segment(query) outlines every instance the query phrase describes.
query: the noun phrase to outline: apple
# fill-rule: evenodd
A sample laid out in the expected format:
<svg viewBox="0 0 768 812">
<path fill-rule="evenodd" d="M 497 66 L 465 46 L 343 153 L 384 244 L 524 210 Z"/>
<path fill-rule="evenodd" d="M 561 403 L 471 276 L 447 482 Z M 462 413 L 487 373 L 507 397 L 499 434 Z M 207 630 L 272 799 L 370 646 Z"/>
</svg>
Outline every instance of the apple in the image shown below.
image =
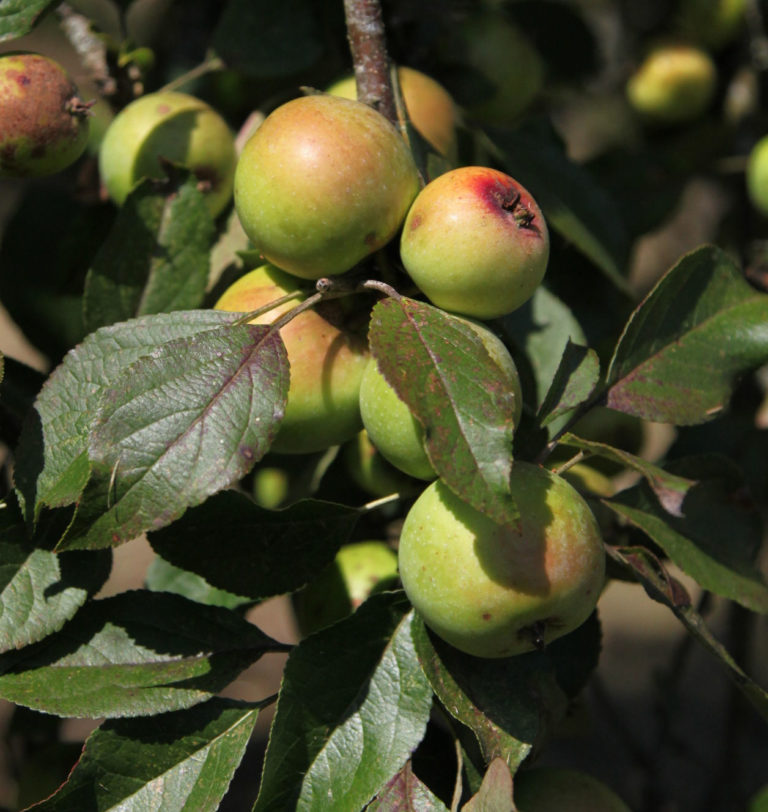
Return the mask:
<svg viewBox="0 0 768 812">
<path fill-rule="evenodd" d="M 548 470 L 527 462 L 515 461 L 509 483 L 520 514 L 519 526 L 498 524 L 459 498 L 439 479 L 427 486 L 406 515 L 400 538 L 399 555 L 400 576 L 407 596 L 428 627 L 442 639 L 465 653 L 479 657 L 500 658 L 535 650 L 579 627 L 593 612 L 605 579 L 605 554 L 599 528 L 586 502 L 568 482 Z"/>
<path fill-rule="evenodd" d="M 376 497 L 382 497 L 397 493 L 409 495 L 414 489 L 413 480 L 388 462 L 381 453 L 372 443 L 366 430 L 362 429 L 355 438 L 346 443 L 342 451 L 343 461 L 347 472 L 355 484 L 362 490 Z"/>
<path fill-rule="evenodd" d="M 160 158 L 187 166 L 205 185 L 206 200 L 212 216 L 217 216 L 228 204 L 232 195 L 236 158 L 233 134 L 226 122 L 214 109 L 198 98 L 180 92 L 162 91 L 140 97 L 123 109 L 114 119 L 105 133 L 99 154 L 99 167 L 102 180 L 110 197 L 120 206 L 134 186 L 144 177 L 161 178 L 165 176 Z"/>
<path fill-rule="evenodd" d="M 369 357 L 367 344 L 363 337 L 345 328 L 343 311 L 338 301 L 328 301 L 298 315 L 280 330 L 290 365 L 290 382 L 285 415 L 270 450 L 280 453 L 308 453 L 346 442 L 362 428 L 359 405 L 359 388 Z M 300 288 L 300 280 L 272 266 L 264 265 L 244 275 L 227 289 L 215 305 L 215 309 L 248 313 Z M 300 302 L 299 296 L 295 302 L 287 302 L 254 319 L 253 323 L 268 324 Z"/>
<path fill-rule="evenodd" d="M 627 81 L 626 92 L 630 105 L 647 120 L 663 124 L 674 124 L 688 122 L 700 116 L 709 106 L 714 96 L 717 82 L 717 72 L 715 64 L 707 52 L 693 45 L 681 43 L 658 45 L 650 51 L 637 69 Z"/>
<path fill-rule="evenodd" d="M 386 542 L 378 540 L 367 540 L 342 546 L 331 565 L 323 569 L 314 580 L 303 589 L 293 595 L 293 604 L 300 633 L 304 636 L 339 620 L 356 610 L 372 592 L 386 584 L 392 583 L 397 575 L 397 555 Z"/>
<path fill-rule="evenodd" d="M 63 67 L 55 61 L 40 54 L 25 52 L 8 52 L 0 56 L 0 177 L 22 178 L 43 176 L 59 172 L 73 163 L 85 151 L 89 135 L 89 104 L 84 103 L 77 97 L 77 88 Z"/>
<path fill-rule="evenodd" d="M 749 198 L 755 208 L 768 217 L 768 136 L 764 136 L 754 145 L 749 154 L 746 171 L 746 185 Z"/>
<path fill-rule="evenodd" d="M 602 782 L 588 774 L 574 769 L 557 767 L 537 767 L 517 772 L 514 778 L 514 801 L 519 812 L 591 812 L 630 812 L 630 808 L 615 792 Z"/>
<path fill-rule="evenodd" d="M 747 0 L 681 0 L 677 17 L 678 28 L 686 38 L 706 48 L 719 49 L 730 43 L 737 37 L 744 25 Z"/>
<path fill-rule="evenodd" d="M 247 142 L 239 159 L 235 176 L 235 207 L 245 232 L 268 261 L 297 276 L 311 280 L 342 273 L 385 244 L 396 234 L 420 186 L 419 174 L 409 148 L 394 125 L 369 106 L 356 101 L 329 95 L 311 95 L 289 101 L 272 112 Z"/>
<path fill-rule="evenodd" d="M 375 358 L 371 358 L 363 376 L 360 389 L 360 406 L 363 423 L 372 443 L 393 466 L 415 478 L 423 480 L 433 480 L 437 475 L 426 453 L 424 442 L 424 428 L 380 372 Z M 486 327 L 468 319 L 462 319 L 463 323 L 469 325 L 479 336 L 492 360 L 496 363 L 514 395 L 516 412 L 514 418 L 516 426 L 519 422 L 522 410 L 522 393 L 517 369 L 509 352 L 500 339 Z"/>
<path fill-rule="evenodd" d="M 408 212 L 401 236 L 400 253 L 403 264 L 410 277 L 434 305 L 449 311 L 485 320 L 513 312 L 531 297 L 543 279 L 549 256 L 549 238 L 547 226 L 537 203 L 525 188 L 509 175 L 489 167 L 470 166 L 453 169 L 431 181 L 419 194 Z"/>
<path fill-rule="evenodd" d="M 432 146 L 436 151 L 455 163 L 457 150 L 456 131 L 458 113 L 454 100 L 445 88 L 433 78 L 415 69 L 404 66 L 398 66 L 397 73 L 403 100 L 412 123 L 419 132 Z M 350 99 L 357 99 L 356 79 L 351 75 L 338 80 L 326 90 L 329 94 Z"/>
</svg>

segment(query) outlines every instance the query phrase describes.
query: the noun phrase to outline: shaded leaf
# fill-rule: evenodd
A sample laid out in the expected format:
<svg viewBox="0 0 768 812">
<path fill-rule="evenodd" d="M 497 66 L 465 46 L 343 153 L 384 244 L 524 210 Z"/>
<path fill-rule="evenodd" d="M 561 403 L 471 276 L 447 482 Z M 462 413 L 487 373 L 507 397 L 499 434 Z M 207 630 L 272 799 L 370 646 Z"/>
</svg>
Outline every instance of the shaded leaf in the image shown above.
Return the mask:
<svg viewBox="0 0 768 812">
<path fill-rule="evenodd" d="M 97 418 L 91 428 L 88 453 L 92 473 L 71 529 L 57 549 L 94 548 L 120 544 L 146 531 L 165 526 L 210 496 L 245 475 L 269 448 L 284 412 L 288 386 L 288 363 L 281 337 L 266 326 L 231 325 L 167 343 L 133 363 L 103 396 Z"/>
<path fill-rule="evenodd" d="M 148 568 L 145 580 L 145 587 L 152 591 L 177 594 L 200 603 L 232 609 L 249 605 L 253 602 L 248 598 L 211 586 L 202 576 L 177 567 L 169 563 L 157 555 Z"/>
<path fill-rule="evenodd" d="M 651 420 L 686 425 L 704 422 L 715 417 L 727 406 L 735 380 L 741 374 L 768 361 L 768 295 L 758 292 L 745 281 L 738 267 L 726 253 L 714 246 L 704 246 L 686 255 L 663 277 L 631 316 L 617 345 L 608 372 L 607 405 L 611 408 Z"/>
<path fill-rule="evenodd" d="M 294 591 L 309 582 L 326 565 L 332 561 L 342 542 L 348 539 L 359 517 L 359 511 L 346 506 L 313 500 L 303 500 L 283 510 L 274 511 L 263 508 L 241 493 L 225 491 L 207 500 L 165 529 L 151 533 L 148 538 L 154 550 L 172 564 L 202 576 L 213 586 L 253 599 L 259 599 Z M 222 555 L 222 539 L 226 539 L 226 555 Z"/>
<path fill-rule="evenodd" d="M 508 485 L 512 462 L 511 446 L 514 427 L 515 399 L 497 365 L 493 362 L 476 332 L 463 321 L 432 306 L 403 297 L 384 299 L 375 305 L 370 323 L 369 342 L 381 372 L 425 429 L 425 448 L 435 469 L 448 486 L 474 507 L 500 523 L 516 522 L 518 514 Z"/>
<path fill-rule="evenodd" d="M 146 812 L 172 812 L 193 809 L 197 812 L 216 811 L 244 754 L 259 712 L 259 706 L 222 699 L 213 699 L 192 709 L 165 713 L 151 718 L 112 720 L 104 723 L 87 738 L 82 755 L 68 779 L 55 794 L 31 809 L 50 812 L 89 812 L 121 808 L 140 809 Z"/>
<path fill-rule="evenodd" d="M 575 631 L 556 640 L 543 651 L 496 659 L 476 658 L 460 652 L 429 632 L 420 618 L 413 623 L 413 634 L 420 663 L 436 695 L 448 713 L 473 731 L 486 762 L 499 757 L 513 770 L 549 735 L 567 710 L 568 700 L 580 691 L 597 663 L 600 646 L 600 628 L 594 613 L 589 620 Z"/>
<path fill-rule="evenodd" d="M 267 750 L 259 795 L 253 810 L 359 810 L 403 767 L 425 734 L 433 694 L 420 669 L 411 637 L 412 612 L 402 592 L 373 595 L 353 615 L 304 639 L 293 651 L 287 662 Z"/>
<path fill-rule="evenodd" d="M 196 308 L 202 304 L 208 279 L 209 255 L 215 234 L 214 224 L 203 195 L 197 188 L 198 180 L 191 172 L 179 170 L 174 182 L 146 180 L 128 195 L 110 232 L 93 261 L 86 280 L 83 306 L 85 327 L 87 331 L 142 315 Z"/>
<path fill-rule="evenodd" d="M 594 350 L 574 343 L 568 340 L 561 361 L 550 387 L 539 411 L 539 418 L 542 425 L 546 425 L 556 418 L 571 411 L 575 407 L 585 402 L 593 392 L 598 382 L 600 371 L 599 360 Z"/>
<path fill-rule="evenodd" d="M 25 417 L 31 409 L 35 399 L 46 378 L 44 374 L 10 357 L 4 358 L 0 354 L 0 372 L 2 372 L 0 383 L 0 438 L 8 446 L 12 448 L 16 446 Z"/>
<path fill-rule="evenodd" d="M 366 812 L 447 812 L 448 809 L 413 772 L 410 760 L 402 769 L 391 779 L 366 808 Z"/>
<path fill-rule="evenodd" d="M 141 716 L 189 707 L 211 698 L 266 652 L 286 650 L 249 623 L 228 610 L 203 605 L 168 593 L 133 591 L 88 603 L 62 630 L 29 648 L 0 655 L 0 696 L 18 704 L 60 716 L 97 717 Z"/>
<path fill-rule="evenodd" d="M 58 4 L 58 0 L 0 0 L 0 42 L 23 36 L 31 31 L 50 7 Z"/>
<path fill-rule="evenodd" d="M 489 764 L 479 790 L 462 808 L 462 812 L 510 812 L 517 812 L 513 797 L 513 784 L 510 769 L 503 759 L 495 758 Z"/>
</svg>

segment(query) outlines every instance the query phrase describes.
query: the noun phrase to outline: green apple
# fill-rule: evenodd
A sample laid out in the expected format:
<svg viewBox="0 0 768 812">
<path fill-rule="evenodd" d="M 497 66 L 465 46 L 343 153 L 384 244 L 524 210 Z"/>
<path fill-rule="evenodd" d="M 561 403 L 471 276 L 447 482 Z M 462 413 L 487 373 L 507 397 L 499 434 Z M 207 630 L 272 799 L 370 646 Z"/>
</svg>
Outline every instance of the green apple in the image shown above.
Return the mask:
<svg viewBox="0 0 768 812">
<path fill-rule="evenodd" d="M 337 301 L 330 301 L 300 314 L 280 330 L 290 365 L 290 382 L 285 415 L 271 450 L 280 453 L 308 453 L 346 442 L 362 428 L 359 405 L 360 383 L 369 358 L 367 345 L 363 337 L 345 329 L 343 310 Z M 229 287 L 214 306 L 217 310 L 250 312 L 299 289 L 300 280 L 270 265 L 264 265 L 246 274 Z M 300 297 L 294 302 L 287 302 L 254 319 L 253 323 L 268 324 L 300 302 Z"/>
<path fill-rule="evenodd" d="M 705 50 L 691 45 L 681 43 L 659 45 L 651 50 L 637 69 L 627 81 L 626 92 L 630 105 L 647 120 L 663 124 L 674 124 L 687 122 L 697 118 L 708 108 L 714 96 L 717 82 L 717 71 L 713 60 Z"/>
<path fill-rule="evenodd" d="M 401 236 L 400 253 L 405 269 L 422 292 L 437 306 L 449 311 L 483 319 L 498 317 L 514 311 L 531 297 L 543 279 L 549 256 L 549 234 L 543 215 L 530 193 L 512 177 L 492 168 L 469 166 L 452 170 L 431 181 L 419 194 L 408 212 Z"/>
<path fill-rule="evenodd" d="M 205 185 L 206 201 L 213 217 L 218 215 L 231 200 L 236 160 L 234 137 L 225 120 L 209 105 L 193 96 L 179 92 L 162 91 L 140 97 L 128 105 L 115 117 L 104 136 L 99 154 L 99 167 L 102 180 L 110 197 L 121 205 L 133 187 L 144 177 L 161 178 L 165 175 L 160 158 L 187 166 Z"/>
<path fill-rule="evenodd" d="M 397 555 L 385 541 L 369 540 L 342 546 L 332 564 L 322 570 L 312 582 L 293 596 L 293 603 L 300 632 L 303 637 L 339 620 L 356 610 L 372 592 L 386 584 L 392 583 L 397 575 Z"/>
<path fill-rule="evenodd" d="M 397 70 L 402 97 L 413 125 L 438 153 L 455 163 L 457 150 L 456 131 L 458 113 L 454 100 L 445 88 L 433 78 L 410 67 L 400 66 Z M 356 79 L 351 75 L 339 80 L 328 88 L 328 93 L 350 99 L 357 99 Z"/>
<path fill-rule="evenodd" d="M 366 430 L 362 429 L 355 438 L 346 443 L 342 451 L 343 460 L 348 474 L 360 489 L 376 497 L 382 497 L 397 493 L 402 494 L 410 494 L 414 488 L 413 480 L 388 462 L 381 453 L 372 443 Z"/>
<path fill-rule="evenodd" d="M 612 789 L 591 775 L 574 769 L 557 767 L 538 767 L 517 772 L 514 778 L 514 800 L 519 812 L 601 812 L 630 812 L 629 807 Z"/>
<path fill-rule="evenodd" d="M 746 171 L 746 182 L 748 195 L 754 207 L 764 215 L 768 216 L 768 136 L 764 136 L 754 145 L 749 154 Z"/>
<path fill-rule="evenodd" d="M 686 38 L 706 48 L 719 49 L 733 41 L 744 26 L 747 0 L 681 0 L 677 17 L 678 28 Z"/>
<path fill-rule="evenodd" d="M 419 174 L 408 147 L 394 125 L 366 104 L 331 95 L 311 95 L 289 101 L 272 112 L 246 143 L 238 162 L 235 178 L 235 206 L 245 232 L 267 260 L 294 275 L 309 279 L 342 273 L 385 244 L 396 234 L 420 186 Z"/>
<path fill-rule="evenodd" d="M 40 54 L 24 52 L 8 52 L 0 56 L 0 177 L 39 177 L 59 172 L 73 163 L 85 151 L 89 135 L 89 105 L 78 99 L 76 86 L 62 66 L 53 60 Z"/>
<path fill-rule="evenodd" d="M 464 652 L 478 657 L 504 657 L 535 650 L 579 627 L 595 609 L 605 578 L 605 554 L 598 526 L 586 502 L 568 482 L 548 470 L 526 462 L 515 461 L 510 478 L 511 491 L 520 512 L 519 526 L 498 524 L 460 499 L 440 479 L 428 485 L 405 517 L 400 539 L 399 554 L 400 577 L 407 595 L 426 624 L 442 639 Z"/>
<path fill-rule="evenodd" d="M 386 460 L 400 470 L 418 479 L 431 480 L 437 476 L 425 450 L 424 439 L 424 429 L 379 370 L 376 361 L 372 357 L 364 373 L 360 389 L 360 406 L 363 423 L 372 442 Z M 514 361 L 501 340 L 485 326 L 467 319 L 460 320 L 471 327 L 480 337 L 487 352 L 498 367 L 514 396 L 515 404 L 515 426 L 519 423 L 522 410 L 522 394 L 519 377 Z"/>
</svg>

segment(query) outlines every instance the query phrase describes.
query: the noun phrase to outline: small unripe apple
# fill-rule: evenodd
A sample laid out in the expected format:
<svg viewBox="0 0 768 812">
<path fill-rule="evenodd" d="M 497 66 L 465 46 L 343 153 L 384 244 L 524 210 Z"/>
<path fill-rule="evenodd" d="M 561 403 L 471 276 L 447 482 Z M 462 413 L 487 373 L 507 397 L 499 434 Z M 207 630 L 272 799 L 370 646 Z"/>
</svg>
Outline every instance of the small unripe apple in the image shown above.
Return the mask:
<svg viewBox="0 0 768 812">
<path fill-rule="evenodd" d="M 394 125 L 366 104 L 330 95 L 311 95 L 289 101 L 272 112 L 247 142 L 240 157 L 235 176 L 235 205 L 244 230 L 266 259 L 296 276 L 311 279 L 342 273 L 385 244 L 397 233 L 420 184 L 419 174 L 408 147 Z"/>
<path fill-rule="evenodd" d="M 400 251 L 402 261 L 410 277 L 434 305 L 449 311 L 483 319 L 506 315 L 519 307 L 531 297 L 543 279 L 549 256 L 549 234 L 543 215 L 530 193 L 512 177 L 493 168 L 469 166 L 452 170 L 431 181 L 419 194 L 408 212 L 401 236 Z"/>
<path fill-rule="evenodd" d="M 293 604 L 301 635 L 305 636 L 341 619 L 357 609 L 371 593 L 384 584 L 393 582 L 397 575 L 397 554 L 383 541 L 369 540 L 349 544 L 341 547 L 332 564 L 322 570 L 308 586 L 293 595 Z"/>
<path fill-rule="evenodd" d="M 410 67 L 400 66 L 397 71 L 402 97 L 413 125 L 435 150 L 450 160 L 455 160 L 457 147 L 456 139 L 457 109 L 453 99 L 446 89 L 432 77 Z M 327 89 L 328 93 L 350 99 L 357 99 L 356 79 L 352 74 L 336 82 Z"/>
<path fill-rule="evenodd" d="M 579 627 L 594 610 L 605 579 L 605 555 L 600 532 L 587 503 L 568 482 L 548 470 L 526 462 L 515 461 L 509 483 L 520 514 L 519 526 L 498 524 L 460 499 L 439 479 L 429 485 L 408 512 L 402 530 L 399 549 L 400 576 L 407 595 L 426 624 L 442 639 L 464 652 L 478 657 L 504 657 L 535 650 Z"/>
<path fill-rule="evenodd" d="M 754 146 L 749 155 L 746 172 L 746 182 L 748 194 L 751 202 L 762 214 L 768 216 L 768 136 L 764 136 Z"/>
<path fill-rule="evenodd" d="M 611 788 L 589 774 L 574 769 L 555 767 L 538 767 L 517 772 L 514 778 L 514 800 L 519 812 L 610 812 L 630 812 L 629 807 Z"/>
<path fill-rule="evenodd" d="M 383 497 L 394 493 L 409 494 L 414 490 L 414 481 L 386 460 L 379 450 L 373 445 L 365 429 L 362 429 L 355 438 L 346 443 L 343 449 L 343 460 L 348 474 L 358 487 L 375 497 Z"/>
<path fill-rule="evenodd" d="M 88 106 L 78 98 L 76 86 L 62 66 L 53 60 L 36 53 L 10 52 L 0 56 L 0 177 L 37 177 L 59 172 L 74 162 L 85 150 L 89 134 Z"/>
<path fill-rule="evenodd" d="M 424 480 L 433 480 L 437 475 L 427 455 L 424 444 L 424 429 L 379 370 L 376 360 L 371 358 L 363 376 L 360 389 L 360 405 L 362 419 L 372 443 L 391 464 L 413 477 Z M 513 392 L 515 405 L 514 425 L 519 423 L 522 407 L 522 394 L 517 368 L 509 352 L 500 339 L 486 327 L 467 319 L 461 319 L 478 334 L 491 358 L 499 368 L 509 388 Z"/>
<path fill-rule="evenodd" d="M 161 178 L 165 176 L 161 159 L 181 164 L 190 169 L 201 182 L 212 217 L 218 215 L 231 200 L 236 159 L 233 134 L 226 122 L 214 109 L 200 99 L 184 93 L 162 91 L 140 97 L 128 105 L 114 118 L 103 139 L 99 155 L 99 166 L 102 180 L 111 198 L 121 205 L 133 187 L 144 177 Z"/>
<path fill-rule="evenodd" d="M 346 442 L 362 428 L 359 405 L 360 383 L 369 358 L 367 344 L 363 337 L 345 329 L 343 310 L 337 301 L 329 301 L 303 312 L 280 329 L 290 365 L 290 380 L 285 415 L 270 450 L 280 453 L 308 453 Z M 270 265 L 264 265 L 246 274 L 227 289 L 215 305 L 215 309 L 249 313 L 300 288 L 300 280 Z M 268 324 L 300 302 L 300 297 L 294 302 L 287 302 L 253 319 L 253 323 Z"/>
<path fill-rule="evenodd" d="M 659 45 L 652 49 L 629 79 L 626 86 L 627 97 L 632 107 L 649 121 L 667 124 L 673 124 L 691 121 L 701 115 L 710 104 L 714 96 L 717 80 L 716 66 L 707 52 L 700 48 L 686 44 Z"/>
</svg>

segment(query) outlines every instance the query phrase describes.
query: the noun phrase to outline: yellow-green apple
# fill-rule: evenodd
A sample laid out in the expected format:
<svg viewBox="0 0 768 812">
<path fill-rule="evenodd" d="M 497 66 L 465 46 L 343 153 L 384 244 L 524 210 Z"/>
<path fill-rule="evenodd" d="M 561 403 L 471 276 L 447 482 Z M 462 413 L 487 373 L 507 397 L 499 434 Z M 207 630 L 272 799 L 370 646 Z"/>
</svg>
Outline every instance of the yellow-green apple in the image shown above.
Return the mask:
<svg viewBox="0 0 768 812">
<path fill-rule="evenodd" d="M 531 297 L 543 279 L 549 256 L 549 237 L 547 227 L 539 206 L 529 192 L 511 176 L 492 168 L 468 165 L 452 170 L 431 181 L 419 194 L 408 212 L 401 236 L 400 253 L 403 264 L 411 278 L 434 305 L 449 311 L 483 319 L 505 315 L 518 308 Z"/>
<path fill-rule="evenodd" d="M 346 443 L 342 451 L 343 459 L 347 472 L 356 485 L 364 491 L 376 497 L 383 497 L 393 493 L 410 494 L 414 489 L 414 481 L 400 470 L 387 461 L 381 453 L 372 443 L 366 430 L 362 429 L 355 438 Z"/>
<path fill-rule="evenodd" d="M 655 46 L 627 81 L 626 92 L 630 105 L 648 121 L 663 124 L 676 124 L 690 121 L 700 116 L 709 106 L 716 90 L 717 72 L 714 62 L 706 51 L 690 44 L 675 43 Z"/>
<path fill-rule="evenodd" d="M 589 774 L 571 768 L 553 767 L 537 767 L 517 772 L 514 778 L 514 801 L 519 812 L 606 812 L 630 812 L 629 807 L 611 788 Z"/>
<path fill-rule="evenodd" d="M 456 131 L 458 112 L 453 99 L 447 90 L 436 80 L 420 71 L 404 66 L 398 66 L 397 73 L 403 100 L 412 123 L 419 132 L 432 146 L 436 151 L 451 161 L 455 161 L 457 148 Z M 357 99 L 356 79 L 351 75 L 339 80 L 328 88 L 328 93 L 350 99 Z"/>
<path fill-rule="evenodd" d="M 424 480 L 433 480 L 437 475 L 424 447 L 424 428 L 379 370 L 376 360 L 371 358 L 363 376 L 360 389 L 360 408 L 364 425 L 372 443 L 393 466 L 413 477 Z M 481 339 L 488 354 L 498 367 L 503 378 L 514 395 L 515 408 L 514 423 L 519 424 L 522 407 L 522 394 L 517 369 L 509 352 L 501 340 L 485 326 L 467 319 L 460 320 L 471 327 Z"/>
<path fill-rule="evenodd" d="M 54 60 L 37 53 L 10 52 L 0 55 L 0 177 L 37 177 L 59 172 L 74 162 L 85 150 L 89 134 L 88 105 L 78 98 L 76 86 L 62 66 Z"/>
<path fill-rule="evenodd" d="M 272 112 L 246 143 L 238 162 L 235 177 L 235 207 L 245 232 L 267 260 L 294 275 L 309 279 L 342 273 L 385 244 L 396 234 L 421 183 L 411 152 L 395 126 L 369 106 L 356 101 L 329 95 L 311 95 L 289 101 Z"/>
<path fill-rule="evenodd" d="M 233 133 L 221 115 L 202 100 L 187 94 L 169 91 L 162 91 L 140 97 L 128 105 L 115 117 L 104 136 L 99 154 L 99 167 L 102 180 L 110 197 L 121 205 L 133 187 L 144 177 L 161 178 L 165 175 L 161 159 L 181 164 L 190 169 L 201 182 L 212 217 L 218 215 L 228 204 L 232 195 L 236 158 Z"/>
<path fill-rule="evenodd" d="M 592 612 L 598 600 L 605 578 L 605 555 L 600 532 L 587 503 L 570 484 L 552 472 L 530 463 L 515 461 L 509 483 L 520 514 L 519 524 L 500 525 L 459 498 L 440 479 L 428 485 L 406 515 L 399 544 L 399 571 L 406 594 L 426 624 L 445 641 L 471 655 L 490 658 L 505 657 L 535 650 L 580 626 Z"/>
<path fill-rule="evenodd" d="M 342 546 L 331 565 L 323 569 L 314 580 L 303 589 L 293 595 L 293 604 L 300 633 L 304 636 L 339 620 L 356 610 L 371 593 L 387 584 L 393 583 L 397 575 L 397 555 L 385 541 L 367 540 Z"/>
<path fill-rule="evenodd" d="M 746 172 L 746 184 L 749 197 L 753 205 L 764 215 L 768 216 L 768 136 L 764 136 L 754 145 L 749 154 Z"/>
<path fill-rule="evenodd" d="M 285 414 L 271 450 L 280 453 L 308 453 L 346 442 L 362 428 L 359 405 L 359 388 L 369 357 L 365 338 L 346 328 L 345 315 L 338 301 L 329 301 L 301 313 L 280 329 L 290 365 L 290 381 Z M 219 310 L 243 312 L 253 311 L 299 289 L 301 281 L 271 265 L 264 265 L 244 275 L 229 287 L 214 306 Z M 301 296 L 294 302 L 287 302 L 253 319 L 253 323 L 268 324 L 300 302 Z"/>
</svg>

